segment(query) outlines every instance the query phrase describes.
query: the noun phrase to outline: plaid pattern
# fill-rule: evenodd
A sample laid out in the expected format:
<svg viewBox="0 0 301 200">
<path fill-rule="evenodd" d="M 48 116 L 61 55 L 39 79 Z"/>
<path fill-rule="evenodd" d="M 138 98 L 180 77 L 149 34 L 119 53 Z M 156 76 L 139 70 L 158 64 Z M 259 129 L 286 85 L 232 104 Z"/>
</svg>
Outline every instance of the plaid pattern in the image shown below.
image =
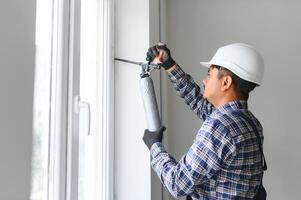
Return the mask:
<svg viewBox="0 0 301 200">
<path fill-rule="evenodd" d="M 190 75 L 186 74 L 179 66 L 168 74 L 176 89 L 189 107 L 204 121 L 202 126 L 198 132 L 192 145 L 186 154 L 177 162 L 171 155 L 167 153 L 162 143 L 156 143 L 151 147 L 152 167 L 159 177 L 164 187 L 175 197 L 185 196 L 189 195 L 194 199 L 252 199 L 255 195 L 261 181 L 263 173 L 261 162 L 261 156 L 257 139 L 250 123 L 254 123 L 263 141 L 262 127 L 259 122 L 248 109 L 246 101 L 233 101 L 215 109 L 209 102 L 203 99 L 198 85 L 194 83 Z"/>
</svg>

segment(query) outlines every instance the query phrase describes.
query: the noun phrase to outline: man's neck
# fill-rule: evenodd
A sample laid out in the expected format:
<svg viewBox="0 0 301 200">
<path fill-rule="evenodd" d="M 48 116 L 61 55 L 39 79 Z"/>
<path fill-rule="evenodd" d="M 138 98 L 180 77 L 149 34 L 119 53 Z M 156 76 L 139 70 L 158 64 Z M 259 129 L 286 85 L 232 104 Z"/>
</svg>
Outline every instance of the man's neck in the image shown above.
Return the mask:
<svg viewBox="0 0 301 200">
<path fill-rule="evenodd" d="M 229 95 L 225 95 L 217 99 L 218 100 L 214 103 L 213 104 L 215 108 L 216 108 L 228 103 L 239 100 L 244 100 L 240 98 L 235 94 L 227 94 Z"/>
</svg>

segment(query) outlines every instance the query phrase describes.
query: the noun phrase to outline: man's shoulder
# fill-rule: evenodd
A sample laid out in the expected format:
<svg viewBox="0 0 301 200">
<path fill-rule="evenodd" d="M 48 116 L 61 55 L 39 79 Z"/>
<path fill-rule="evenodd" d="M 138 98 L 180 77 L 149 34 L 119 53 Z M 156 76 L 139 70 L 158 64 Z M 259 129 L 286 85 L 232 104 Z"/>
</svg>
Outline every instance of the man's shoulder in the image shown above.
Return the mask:
<svg viewBox="0 0 301 200">
<path fill-rule="evenodd" d="M 210 116 L 208 119 L 208 122 L 212 124 L 219 124 L 219 126 L 225 126 L 225 127 L 231 123 L 234 123 L 232 122 L 240 120 L 238 116 L 232 112 L 220 112 L 217 108 Z"/>
<path fill-rule="evenodd" d="M 232 136 L 238 135 L 244 132 L 250 132 L 251 125 L 250 127 L 249 122 L 252 122 L 251 121 L 256 125 L 258 129 L 262 130 L 262 128 L 261 124 L 257 118 L 248 110 L 233 110 L 226 112 L 220 112 L 217 110 L 211 114 L 209 119 L 208 122 L 212 125 L 214 124 L 224 128 L 225 129 L 229 132 L 230 132 Z"/>
</svg>

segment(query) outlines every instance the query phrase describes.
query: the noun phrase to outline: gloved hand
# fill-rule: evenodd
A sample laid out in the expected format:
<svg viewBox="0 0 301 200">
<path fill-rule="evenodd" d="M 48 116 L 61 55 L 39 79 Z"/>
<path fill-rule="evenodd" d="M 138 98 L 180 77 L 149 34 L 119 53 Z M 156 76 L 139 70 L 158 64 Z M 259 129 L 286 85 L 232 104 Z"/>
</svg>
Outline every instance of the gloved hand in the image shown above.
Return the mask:
<svg viewBox="0 0 301 200">
<path fill-rule="evenodd" d="M 151 149 L 152 145 L 157 142 L 162 142 L 163 134 L 163 132 L 167 129 L 163 126 L 162 126 L 156 131 L 152 131 L 154 132 L 147 130 L 149 129 L 145 129 L 143 139 L 144 142 L 149 149 Z"/>
<path fill-rule="evenodd" d="M 150 62 L 154 61 L 155 58 L 158 58 L 159 62 L 161 62 L 160 65 L 166 70 L 170 69 L 171 67 L 175 65 L 175 61 L 173 60 L 171 56 L 170 51 L 166 46 L 165 44 L 160 43 L 148 49 L 146 60 Z"/>
</svg>

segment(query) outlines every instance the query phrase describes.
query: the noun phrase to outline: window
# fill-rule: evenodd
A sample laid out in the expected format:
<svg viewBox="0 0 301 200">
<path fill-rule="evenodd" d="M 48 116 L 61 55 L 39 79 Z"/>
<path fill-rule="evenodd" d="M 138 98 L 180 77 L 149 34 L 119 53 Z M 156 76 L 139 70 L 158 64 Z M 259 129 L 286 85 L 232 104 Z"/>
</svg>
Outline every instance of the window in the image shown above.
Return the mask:
<svg viewBox="0 0 301 200">
<path fill-rule="evenodd" d="M 113 200 L 113 112 L 113 71 L 111 55 L 112 15 L 113 2 L 108 0 L 89 0 L 85 1 L 73 0 L 69 1 L 49 0 L 37 0 L 36 41 L 36 59 L 34 132 L 32 174 L 31 200 L 61 200 L 65 199 L 72 200 L 92 199 L 99 200 Z"/>
</svg>

